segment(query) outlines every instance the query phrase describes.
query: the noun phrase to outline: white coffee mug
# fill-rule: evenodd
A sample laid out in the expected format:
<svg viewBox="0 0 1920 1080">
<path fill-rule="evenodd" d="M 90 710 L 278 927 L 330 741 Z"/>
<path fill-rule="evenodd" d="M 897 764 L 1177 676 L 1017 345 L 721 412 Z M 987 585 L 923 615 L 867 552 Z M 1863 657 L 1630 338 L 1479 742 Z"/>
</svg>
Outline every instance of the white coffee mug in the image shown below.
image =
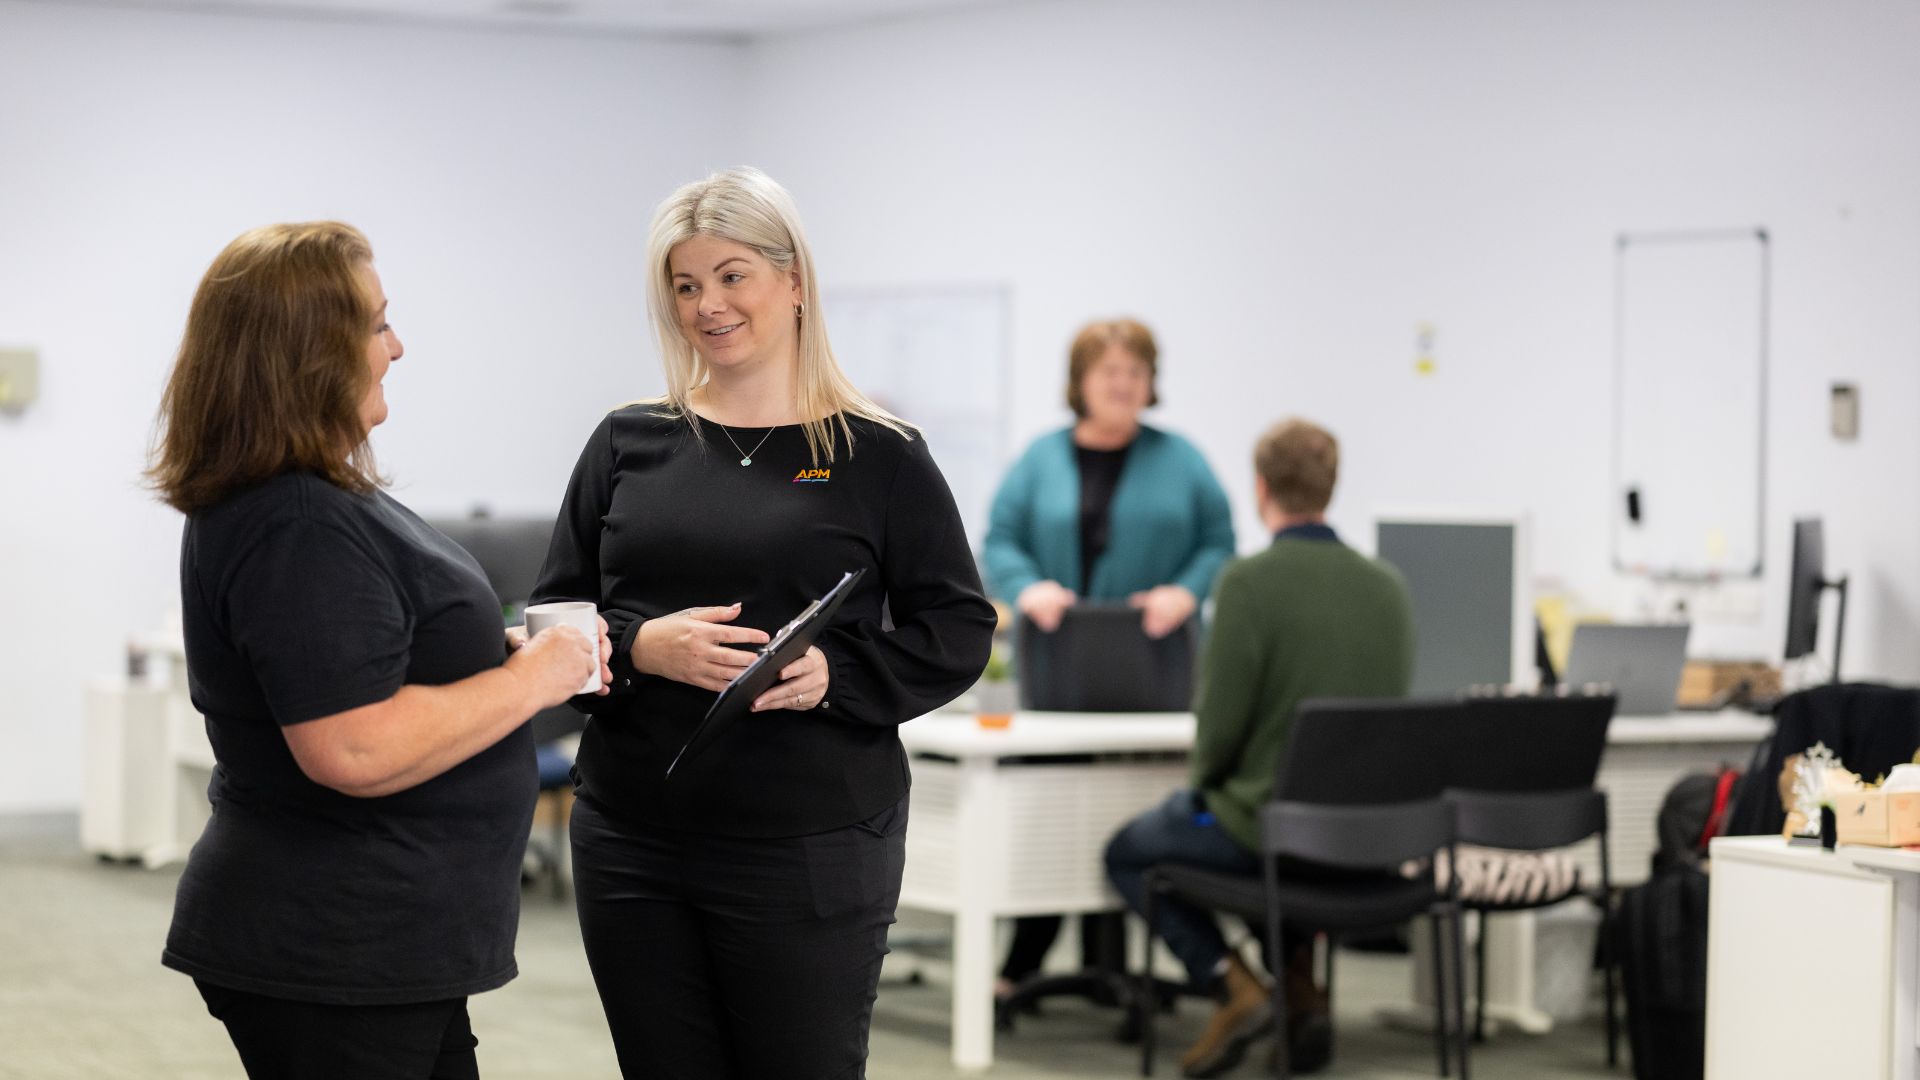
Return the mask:
<svg viewBox="0 0 1920 1080">
<path fill-rule="evenodd" d="M 597 692 L 602 687 L 598 657 L 599 624 L 596 605 L 591 602 L 574 601 L 545 603 L 527 607 L 524 612 L 526 629 L 529 638 L 550 627 L 563 625 L 575 627 L 591 642 L 595 644 L 595 660 L 593 672 L 587 681 L 576 693 L 584 694 Z"/>
</svg>

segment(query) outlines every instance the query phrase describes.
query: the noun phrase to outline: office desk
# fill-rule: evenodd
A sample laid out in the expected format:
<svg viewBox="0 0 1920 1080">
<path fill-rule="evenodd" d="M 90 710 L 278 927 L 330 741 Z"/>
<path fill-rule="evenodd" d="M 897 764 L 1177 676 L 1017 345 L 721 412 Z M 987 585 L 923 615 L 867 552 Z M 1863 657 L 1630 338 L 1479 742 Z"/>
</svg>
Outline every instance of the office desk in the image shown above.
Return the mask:
<svg viewBox="0 0 1920 1080">
<path fill-rule="evenodd" d="M 952 1056 L 957 1068 L 977 1071 L 992 1064 L 995 921 L 1008 916 L 1117 910 L 1123 905 L 1107 884 L 1102 860 L 1106 842 L 1122 824 L 1185 784 L 1195 722 L 1190 714 L 1085 714 L 1021 712 L 1006 729 L 982 729 L 971 714 L 936 714 L 916 719 L 900 728 L 914 774 L 901 905 L 953 916 Z"/>
<path fill-rule="evenodd" d="M 1920 972 L 1920 852 L 1843 845 L 1831 852 L 1773 837 L 1729 837 L 1712 841 L 1707 984 L 1706 1069 L 1707 1080 L 1798 1080 L 1803 1077 L 1845 1077 L 1849 1080 L 1913 1080 L 1920 1075 L 1920 1048 L 1915 1037 Z"/>
</svg>

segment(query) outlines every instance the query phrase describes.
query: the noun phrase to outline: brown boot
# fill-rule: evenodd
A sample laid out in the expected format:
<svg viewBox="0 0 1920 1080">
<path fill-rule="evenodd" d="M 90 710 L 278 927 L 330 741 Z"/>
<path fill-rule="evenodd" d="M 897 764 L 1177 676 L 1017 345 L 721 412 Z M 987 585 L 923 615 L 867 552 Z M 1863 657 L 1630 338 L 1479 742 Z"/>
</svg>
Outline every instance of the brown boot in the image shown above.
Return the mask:
<svg viewBox="0 0 1920 1080">
<path fill-rule="evenodd" d="M 1242 1060 L 1250 1043 L 1268 1031 L 1272 1017 L 1269 990 L 1265 983 L 1247 967 L 1238 955 L 1230 953 L 1222 982 L 1222 1000 L 1201 1036 L 1184 1054 L 1181 1061 L 1183 1076 L 1196 1078 L 1216 1077 L 1231 1069 Z"/>
</svg>

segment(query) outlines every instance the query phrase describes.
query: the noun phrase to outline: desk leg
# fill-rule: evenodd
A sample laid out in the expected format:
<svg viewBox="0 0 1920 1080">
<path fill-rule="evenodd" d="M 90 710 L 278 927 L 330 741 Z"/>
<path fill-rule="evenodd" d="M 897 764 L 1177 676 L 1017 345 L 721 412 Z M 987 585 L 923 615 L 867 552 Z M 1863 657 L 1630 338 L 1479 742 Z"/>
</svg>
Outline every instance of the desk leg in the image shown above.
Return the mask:
<svg viewBox="0 0 1920 1080">
<path fill-rule="evenodd" d="M 1917 1080 L 1920 1076 L 1920 1032 L 1916 1028 L 1916 1009 L 1920 1009 L 1920 935 L 1920 882 L 1912 873 L 1887 874 L 1894 881 L 1893 946 L 1891 957 L 1893 993 L 1891 1080 Z"/>
<path fill-rule="evenodd" d="M 1490 1038 L 1505 1023 L 1534 1036 L 1552 1031 L 1555 1019 L 1537 1006 L 1534 997 L 1535 915 L 1531 912 L 1504 913 L 1489 919 L 1470 919 L 1467 925 L 1488 936 L 1487 963 L 1487 1015 Z M 1381 1007 L 1375 1014 L 1383 1023 L 1404 1030 L 1431 1032 L 1433 1024 L 1432 951 L 1436 946 L 1426 920 L 1414 920 L 1411 925 L 1410 1001 Z M 1481 988 L 1469 985 L 1469 1024 L 1471 1024 L 1473 997 Z M 1468 979 L 1472 979 L 1472 955 L 1467 956 Z"/>
<path fill-rule="evenodd" d="M 983 1070 L 991 1066 L 993 1059 L 993 1026 L 992 1004 L 994 917 L 984 909 L 961 909 L 954 918 L 953 958 L 952 1057 L 956 1068 L 969 1071 Z"/>
<path fill-rule="evenodd" d="M 1537 917 L 1533 911 L 1501 914 L 1481 921 L 1481 932 L 1487 934 L 1487 1015 L 1489 1019 L 1512 1024 L 1527 1034 L 1538 1035 L 1550 1032 L 1554 1025 L 1554 1017 L 1538 1007 L 1535 982 Z"/>
<path fill-rule="evenodd" d="M 954 1066 L 966 1072 L 989 1068 L 993 1060 L 993 998 L 995 918 L 997 900 L 1004 894 L 1000 823 L 1003 811 L 998 796 L 997 762 L 974 757 L 961 764 L 957 830 L 958 895 L 954 913 L 952 1051 Z"/>
</svg>

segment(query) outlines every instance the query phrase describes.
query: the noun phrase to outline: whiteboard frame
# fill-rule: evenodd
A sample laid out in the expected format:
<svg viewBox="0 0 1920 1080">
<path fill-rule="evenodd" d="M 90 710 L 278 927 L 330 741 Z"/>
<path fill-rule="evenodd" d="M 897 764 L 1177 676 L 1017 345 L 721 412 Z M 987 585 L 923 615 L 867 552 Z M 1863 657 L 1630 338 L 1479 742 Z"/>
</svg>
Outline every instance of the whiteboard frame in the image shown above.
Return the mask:
<svg viewBox="0 0 1920 1080">
<path fill-rule="evenodd" d="M 995 406 L 990 437 L 992 481 L 985 485 L 986 503 L 979 508 L 978 536 L 966 505 L 957 507 L 968 526 L 968 543 L 977 555 L 984 547 L 993 493 L 1013 458 L 1012 423 L 1015 401 L 1014 375 L 1015 293 L 1012 282 L 1003 280 L 936 281 L 864 285 L 854 282 L 823 293 L 823 309 L 837 358 L 844 348 L 842 334 L 836 331 L 836 316 L 848 305 L 927 302 L 955 298 L 989 301 L 997 312 L 996 354 L 989 365 L 995 380 Z M 976 464 L 953 459 L 940 462 L 949 487 L 954 488 L 959 470 Z M 876 388 L 854 379 L 863 393 L 876 394 Z M 900 418 L 918 426 L 916 415 L 904 415 Z"/>
<path fill-rule="evenodd" d="M 1766 520 L 1768 479 L 1767 440 L 1769 410 L 1771 266 L 1771 240 L 1765 227 L 1660 231 L 1617 234 L 1615 250 L 1615 313 L 1613 366 L 1608 530 L 1611 561 L 1617 574 L 1644 577 L 1652 581 L 1709 584 L 1728 579 L 1760 579 L 1764 572 L 1767 539 Z M 1758 357 L 1757 362 L 1756 486 L 1753 559 L 1751 567 L 1701 571 L 1672 567 L 1628 564 L 1621 547 L 1625 492 L 1623 431 L 1624 427 L 1626 255 L 1631 245 L 1728 242 L 1744 239 L 1754 239 L 1759 245 Z"/>
</svg>

